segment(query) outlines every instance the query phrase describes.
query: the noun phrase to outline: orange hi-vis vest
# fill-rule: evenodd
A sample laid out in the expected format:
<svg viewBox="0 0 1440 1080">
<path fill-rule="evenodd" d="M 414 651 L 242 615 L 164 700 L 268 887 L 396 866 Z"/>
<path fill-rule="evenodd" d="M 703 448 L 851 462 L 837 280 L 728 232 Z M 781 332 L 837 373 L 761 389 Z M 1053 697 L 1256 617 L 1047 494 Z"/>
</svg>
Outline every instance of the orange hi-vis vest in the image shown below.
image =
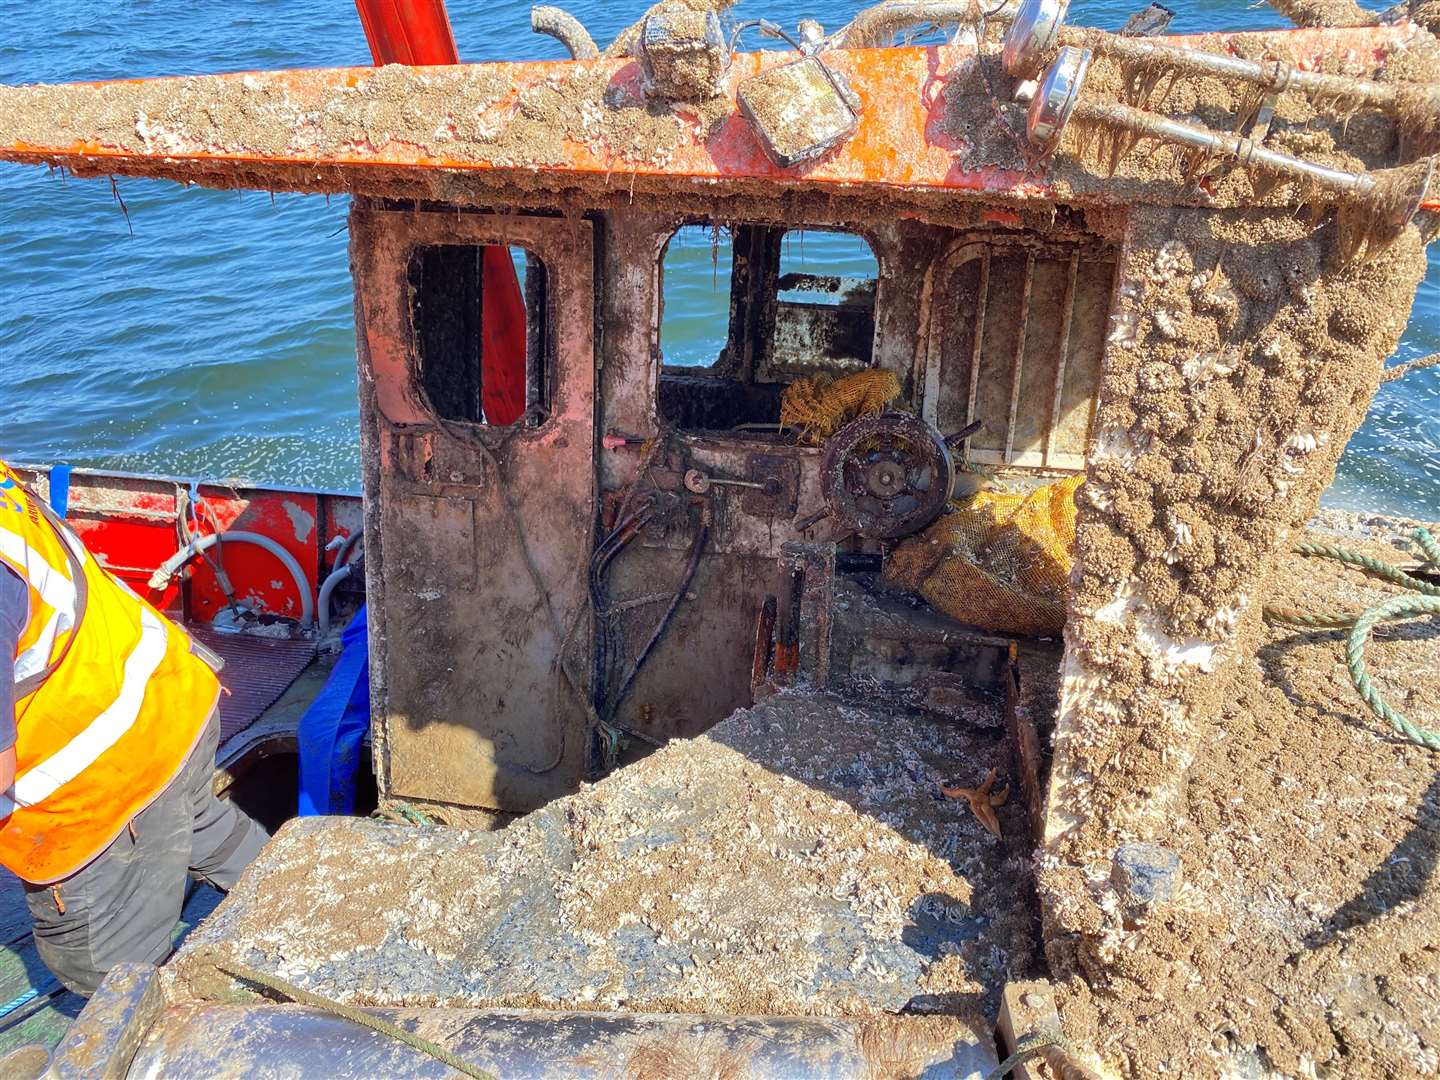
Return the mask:
<svg viewBox="0 0 1440 1080">
<path fill-rule="evenodd" d="M 28 882 L 45 885 L 70 875 L 91 861 L 177 776 L 200 737 L 220 692 L 217 676 L 192 650 L 189 636 L 100 567 L 73 532 L 43 502 L 26 491 L 10 468 L 0 461 L 0 559 L 28 585 L 30 609 L 15 662 L 17 743 L 15 787 L 0 796 L 0 863 Z"/>
</svg>

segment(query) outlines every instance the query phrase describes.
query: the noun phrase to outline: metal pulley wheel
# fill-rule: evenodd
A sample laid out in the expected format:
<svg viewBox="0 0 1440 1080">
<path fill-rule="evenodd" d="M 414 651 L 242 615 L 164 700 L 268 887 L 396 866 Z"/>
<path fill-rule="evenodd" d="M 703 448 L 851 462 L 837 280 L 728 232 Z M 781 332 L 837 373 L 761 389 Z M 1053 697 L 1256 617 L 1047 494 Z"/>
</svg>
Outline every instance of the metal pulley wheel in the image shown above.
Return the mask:
<svg viewBox="0 0 1440 1080">
<path fill-rule="evenodd" d="M 934 521 L 944 509 L 953 489 L 955 470 L 951 454 L 939 432 L 916 416 L 894 413 L 856 419 L 827 440 L 822 463 L 823 491 L 831 514 L 841 527 L 869 539 L 894 539 L 914 533 Z"/>
<path fill-rule="evenodd" d="M 1051 153 L 1058 146 L 1064 130 L 1076 108 L 1092 57 L 1092 52 L 1066 45 L 1060 49 L 1031 97 L 1027 117 L 1027 136 L 1031 144 L 1045 154 Z"/>
</svg>

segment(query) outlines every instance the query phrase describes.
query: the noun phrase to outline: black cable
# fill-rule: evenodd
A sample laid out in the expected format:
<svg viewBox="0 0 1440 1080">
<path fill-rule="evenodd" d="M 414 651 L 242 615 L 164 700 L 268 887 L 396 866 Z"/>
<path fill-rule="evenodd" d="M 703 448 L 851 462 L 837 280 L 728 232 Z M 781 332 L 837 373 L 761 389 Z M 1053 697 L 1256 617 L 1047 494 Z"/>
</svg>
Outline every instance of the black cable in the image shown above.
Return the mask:
<svg viewBox="0 0 1440 1080">
<path fill-rule="evenodd" d="M 589 563 L 588 585 L 591 608 L 596 622 L 596 632 L 592 657 L 592 702 L 598 714 L 603 715 L 609 680 L 608 667 L 613 626 L 603 582 L 603 575 L 609 565 L 653 515 L 653 503 L 648 503 L 619 523 L 597 546 Z"/>
<path fill-rule="evenodd" d="M 611 716 L 618 711 L 640 670 L 668 628 L 681 602 L 685 597 L 696 574 L 708 539 L 710 528 L 708 520 L 709 510 L 707 505 L 704 519 L 692 545 L 684 575 L 668 607 L 623 680 L 610 708 Z M 606 719 L 612 726 L 614 721 Z"/>
</svg>

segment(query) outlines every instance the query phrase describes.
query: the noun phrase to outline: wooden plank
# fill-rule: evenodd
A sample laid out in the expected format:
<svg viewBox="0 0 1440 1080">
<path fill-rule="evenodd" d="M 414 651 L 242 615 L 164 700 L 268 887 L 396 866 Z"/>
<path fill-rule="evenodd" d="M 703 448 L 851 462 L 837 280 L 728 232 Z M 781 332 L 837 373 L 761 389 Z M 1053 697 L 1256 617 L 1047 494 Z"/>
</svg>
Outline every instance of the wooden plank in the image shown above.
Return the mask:
<svg viewBox="0 0 1440 1080">
<path fill-rule="evenodd" d="M 991 254 L 987 248 L 981 260 L 970 372 L 970 381 L 966 415 L 966 424 L 974 421 L 982 355 L 990 270 Z"/>
<path fill-rule="evenodd" d="M 60 1041 L 85 1004 L 85 998 L 62 989 L 40 999 L 33 1010 L 19 1011 L 11 1015 L 21 1017 L 17 1022 L 0 1032 L 0 1056 L 26 1043 L 40 1043 L 53 1050 Z M 7 1023 L 13 1018 L 6 1017 Z"/>
<path fill-rule="evenodd" d="M 968 451 L 968 457 L 971 462 L 978 464 L 1006 465 L 1011 467 L 1059 472 L 1083 471 L 1087 465 L 1084 454 L 1056 453 L 1047 461 L 1042 451 L 1020 451 L 1013 454 L 1011 460 L 1006 461 L 1004 451 L 980 449 Z"/>
<path fill-rule="evenodd" d="M 32 989 L 37 989 L 46 994 L 60 985 L 42 961 L 32 938 L 27 936 L 20 943 L 0 948 L 0 1012 L 10 1002 Z M 4 1019 L 0 1017 L 0 1024 L 4 1024 Z"/>
<path fill-rule="evenodd" d="M 54 1037 L 53 1047 L 73 1016 L 67 1014 L 73 1003 L 70 998 L 83 1004 L 82 999 L 66 990 L 44 965 L 28 932 L 23 940 L 0 950 L 0 1010 L 35 990 L 36 996 L 0 1018 L 0 1051 L 29 1040 L 13 1035 L 20 1029 Z M 221 893 L 206 885 L 198 885 L 188 898 L 172 934 L 172 946 L 176 947 L 221 902 Z"/>
<path fill-rule="evenodd" d="M 1066 290 L 1062 308 L 1062 320 L 1056 374 L 1051 412 L 1045 438 L 1045 461 L 1048 465 L 1055 455 L 1055 434 L 1060 423 L 1071 326 L 1073 315 L 1079 260 L 1078 254 L 1072 254 L 1069 260 Z"/>
<path fill-rule="evenodd" d="M 0 1033 L 7 1033 L 32 1016 L 45 1010 L 53 999 L 67 992 L 51 973 L 39 956 L 32 937 L 28 935 L 20 942 L 0 950 L 0 1013 Z"/>
</svg>

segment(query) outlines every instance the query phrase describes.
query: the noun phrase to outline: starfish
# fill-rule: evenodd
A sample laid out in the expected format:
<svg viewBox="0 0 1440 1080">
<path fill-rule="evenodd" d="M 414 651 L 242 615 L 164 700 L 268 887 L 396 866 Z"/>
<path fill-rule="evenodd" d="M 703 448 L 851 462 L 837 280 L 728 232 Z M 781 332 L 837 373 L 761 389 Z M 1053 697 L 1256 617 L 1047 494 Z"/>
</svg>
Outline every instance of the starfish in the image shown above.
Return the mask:
<svg viewBox="0 0 1440 1080">
<path fill-rule="evenodd" d="M 997 775 L 997 770 L 992 767 L 979 787 L 973 788 L 940 786 L 941 793 L 948 798 L 966 800 L 978 821 L 991 833 L 998 838 L 1001 836 L 1000 824 L 994 808 L 1002 805 L 1006 802 L 1009 792 L 1008 784 L 997 793 L 992 791 Z"/>
</svg>

